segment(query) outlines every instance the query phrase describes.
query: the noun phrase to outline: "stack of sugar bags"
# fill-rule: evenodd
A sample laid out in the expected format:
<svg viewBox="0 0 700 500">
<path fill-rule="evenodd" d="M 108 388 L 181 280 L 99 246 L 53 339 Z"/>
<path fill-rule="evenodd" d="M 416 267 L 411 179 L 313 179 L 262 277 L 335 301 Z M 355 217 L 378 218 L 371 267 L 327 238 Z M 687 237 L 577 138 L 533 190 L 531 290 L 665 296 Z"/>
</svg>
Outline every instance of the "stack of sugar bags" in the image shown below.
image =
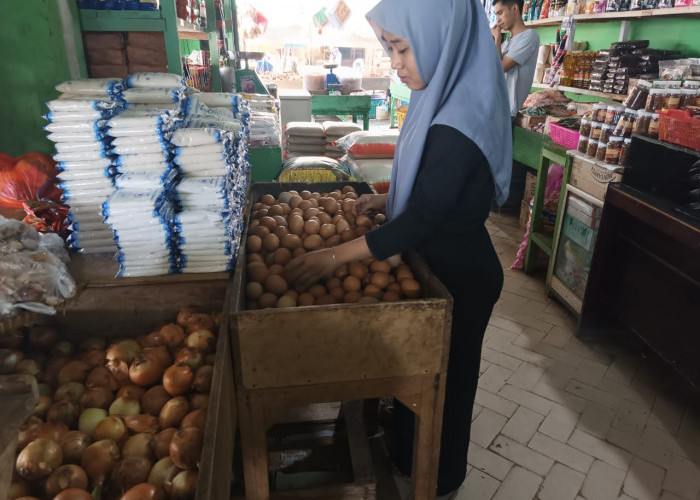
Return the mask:
<svg viewBox="0 0 700 500">
<path fill-rule="evenodd" d="M 324 156 L 326 149 L 326 140 L 323 126 L 319 123 L 309 122 L 288 122 L 285 127 L 285 133 L 284 158 L 292 158 L 304 156 Z"/>
<path fill-rule="evenodd" d="M 248 116 L 247 107 L 243 107 L 243 103 L 237 94 L 207 93 L 198 93 L 188 97 L 183 105 L 184 121 L 184 126 L 188 128 L 214 128 L 226 130 L 235 134 L 245 131 Z"/>
<path fill-rule="evenodd" d="M 322 123 L 325 135 L 325 156 L 337 159 L 341 158 L 346 153 L 341 147 L 334 145 L 334 142 L 344 136 L 357 131 L 361 131 L 362 127 L 356 123 L 344 122 L 327 121 Z"/>
<path fill-rule="evenodd" d="M 279 109 L 279 101 L 267 94 L 248 94 L 246 93 L 241 95 L 249 110 L 250 116 L 248 124 L 249 132 L 249 147 L 260 148 L 280 147 L 281 143 L 281 133 Z"/>
<path fill-rule="evenodd" d="M 48 134 L 48 139 L 55 143 L 56 154 L 54 158 L 58 163 L 60 186 L 64 191 L 64 203 L 70 207 L 69 215 L 71 234 L 68 241 L 72 249 L 85 253 L 116 252 L 116 247 L 109 226 L 104 223 L 101 215 L 101 206 L 112 191 L 112 159 L 109 148 L 109 138 L 104 133 L 104 122 L 121 110 L 120 94 L 123 88 L 121 79 L 83 79 L 59 83 L 56 88 L 61 94 L 59 98 L 47 103 L 49 110 L 45 117 L 50 123 L 44 127 Z"/>
<path fill-rule="evenodd" d="M 115 190 L 103 205 L 103 215 L 112 228 L 119 251 L 118 259 L 120 264 L 119 276 L 149 276 L 177 272 L 178 263 L 177 247 L 172 227 L 172 221 L 177 208 L 174 187 L 178 179 L 178 170 L 173 166 L 170 137 L 180 123 L 180 102 L 185 94 L 181 76 L 161 73 L 140 73 L 129 76 L 125 81 L 128 89 L 124 91 L 124 97 L 131 107 L 106 122 L 106 133 L 113 138 L 111 151 L 115 158 Z M 173 110 L 165 110 L 160 107 L 173 105 Z"/>
</svg>

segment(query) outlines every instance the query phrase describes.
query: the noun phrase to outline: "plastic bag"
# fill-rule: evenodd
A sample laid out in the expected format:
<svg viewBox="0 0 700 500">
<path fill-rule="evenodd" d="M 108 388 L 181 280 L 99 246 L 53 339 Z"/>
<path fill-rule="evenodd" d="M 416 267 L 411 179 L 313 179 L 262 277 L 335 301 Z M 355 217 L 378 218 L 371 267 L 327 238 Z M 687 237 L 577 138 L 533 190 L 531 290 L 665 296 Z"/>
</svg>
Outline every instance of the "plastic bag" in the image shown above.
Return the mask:
<svg viewBox="0 0 700 500">
<path fill-rule="evenodd" d="M 356 159 L 349 155 L 342 158 L 341 162 L 347 165 L 350 172 L 356 180 L 366 182 L 372 185 L 378 193 L 384 193 L 388 192 L 392 174 L 393 159 Z"/>
<path fill-rule="evenodd" d="M 226 107 L 233 110 L 237 110 L 241 99 L 239 95 L 234 93 L 200 93 L 195 97 L 200 101 L 207 106 L 212 107 Z"/>
<path fill-rule="evenodd" d="M 321 156 L 308 156 L 288 159 L 284 162 L 278 180 L 281 182 L 306 182 L 310 183 L 348 181 L 353 179 L 348 169 L 336 160 Z"/>
<path fill-rule="evenodd" d="M 124 89 L 123 80 L 116 78 L 93 78 L 89 79 L 84 79 L 72 80 L 57 84 L 55 87 L 57 91 L 68 94 L 96 96 L 117 95 Z"/>
<path fill-rule="evenodd" d="M 56 164 L 49 156 L 38 153 L 27 153 L 16 158 L 0 153 L 0 206 L 11 208 L 22 208 L 25 201 L 44 200 L 59 203 L 61 198 L 61 191 L 57 186 L 56 176 L 57 172 Z"/>
<path fill-rule="evenodd" d="M 396 144 L 399 135 L 398 132 L 386 132 L 378 133 L 366 131 L 358 131 L 347 135 L 334 142 L 334 145 L 340 147 L 356 158 L 390 158 L 394 157 Z"/>
<path fill-rule="evenodd" d="M 134 88 L 126 90 L 122 93 L 122 99 L 128 103 L 131 110 L 138 110 L 149 111 L 155 108 L 144 107 L 142 108 L 130 106 L 133 104 L 167 104 L 178 103 L 184 96 L 181 88 L 172 88 L 168 89 L 154 88 Z"/>
<path fill-rule="evenodd" d="M 182 76 L 168 73 L 146 73 L 136 73 L 128 76 L 124 82 L 127 88 L 163 88 L 184 87 L 184 80 Z"/>
</svg>

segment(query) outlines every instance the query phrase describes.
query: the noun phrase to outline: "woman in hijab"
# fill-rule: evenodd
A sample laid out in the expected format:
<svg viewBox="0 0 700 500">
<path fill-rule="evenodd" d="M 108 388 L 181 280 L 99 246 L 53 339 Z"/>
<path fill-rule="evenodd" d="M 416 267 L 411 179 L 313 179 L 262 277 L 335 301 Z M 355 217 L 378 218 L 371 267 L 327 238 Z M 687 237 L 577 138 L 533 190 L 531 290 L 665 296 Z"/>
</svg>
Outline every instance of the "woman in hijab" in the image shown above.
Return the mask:
<svg viewBox="0 0 700 500">
<path fill-rule="evenodd" d="M 388 222 L 365 236 L 336 247 L 307 254 L 291 261 L 285 270 L 287 277 L 299 287 L 305 287 L 331 275 L 339 265 L 372 257 L 382 260 L 410 249 L 417 251 L 425 260 L 432 271 L 448 288 L 454 299 L 451 342 L 446 387 L 437 495 L 443 498 L 454 498 L 465 478 L 472 408 L 477 385 L 483 336 L 503 282 L 502 268 L 484 224 L 493 198 L 501 205 L 508 195 L 512 156 L 511 124 L 507 93 L 501 64 L 493 44 L 484 8 L 477 0 L 383 0 L 367 14 L 400 79 L 412 90 L 411 101 L 396 148 L 389 195 L 362 195 L 355 205 L 357 213 L 386 209 Z M 395 462 L 401 473 L 410 474 L 413 444 L 413 414 L 400 404 L 396 409 L 395 429 L 397 440 Z"/>
</svg>

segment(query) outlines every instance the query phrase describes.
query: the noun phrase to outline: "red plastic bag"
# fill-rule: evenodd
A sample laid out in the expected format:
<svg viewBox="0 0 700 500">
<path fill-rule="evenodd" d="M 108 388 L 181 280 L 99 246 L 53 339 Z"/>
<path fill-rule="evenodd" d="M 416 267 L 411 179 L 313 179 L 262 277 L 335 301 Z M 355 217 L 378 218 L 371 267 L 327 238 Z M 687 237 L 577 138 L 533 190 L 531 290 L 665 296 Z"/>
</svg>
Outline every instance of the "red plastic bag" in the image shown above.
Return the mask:
<svg viewBox="0 0 700 500">
<path fill-rule="evenodd" d="M 57 186 L 56 174 L 57 175 L 56 163 L 47 155 L 31 152 L 14 158 L 4 153 L 0 153 L 0 207 L 15 208 L 23 208 L 23 203 L 27 201 L 49 201 L 60 203 L 62 192 Z"/>
</svg>

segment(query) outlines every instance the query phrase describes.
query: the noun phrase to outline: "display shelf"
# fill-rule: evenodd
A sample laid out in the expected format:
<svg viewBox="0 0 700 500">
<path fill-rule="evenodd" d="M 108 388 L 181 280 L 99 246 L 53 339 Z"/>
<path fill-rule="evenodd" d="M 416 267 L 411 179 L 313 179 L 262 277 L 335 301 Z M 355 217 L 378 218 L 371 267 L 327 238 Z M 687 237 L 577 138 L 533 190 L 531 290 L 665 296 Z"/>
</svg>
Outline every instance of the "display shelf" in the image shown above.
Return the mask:
<svg viewBox="0 0 700 500">
<path fill-rule="evenodd" d="M 160 11 L 146 11 L 126 10 L 122 11 L 110 10 L 78 9 L 81 27 L 83 31 L 164 31 L 166 26 L 165 20 Z"/>
<path fill-rule="evenodd" d="M 595 14 L 578 14 L 573 16 L 576 21 L 583 22 L 602 22 L 620 20 L 632 20 L 651 17 L 673 17 L 677 16 L 700 17 L 700 7 L 683 7 L 679 8 L 672 8 L 644 10 L 620 12 L 610 12 Z M 526 26 L 531 27 L 559 26 L 566 17 L 557 17 L 524 22 Z"/>
<path fill-rule="evenodd" d="M 531 232 L 530 237 L 531 241 L 539 247 L 546 254 L 550 257 L 552 256 L 554 233 L 552 232 L 540 231 L 535 232 Z"/>
<path fill-rule="evenodd" d="M 202 27 L 193 23 L 187 22 L 181 19 L 177 19 L 177 30 L 180 38 L 185 39 L 208 40 L 208 36 L 209 30 L 202 29 Z"/>
<path fill-rule="evenodd" d="M 556 86 L 552 87 L 547 84 L 543 84 L 533 83 L 531 87 L 539 89 L 553 89 L 565 92 L 569 92 L 584 95 L 599 97 L 622 102 L 627 99 L 627 95 L 606 93 L 573 87 L 561 86 Z"/>
</svg>

